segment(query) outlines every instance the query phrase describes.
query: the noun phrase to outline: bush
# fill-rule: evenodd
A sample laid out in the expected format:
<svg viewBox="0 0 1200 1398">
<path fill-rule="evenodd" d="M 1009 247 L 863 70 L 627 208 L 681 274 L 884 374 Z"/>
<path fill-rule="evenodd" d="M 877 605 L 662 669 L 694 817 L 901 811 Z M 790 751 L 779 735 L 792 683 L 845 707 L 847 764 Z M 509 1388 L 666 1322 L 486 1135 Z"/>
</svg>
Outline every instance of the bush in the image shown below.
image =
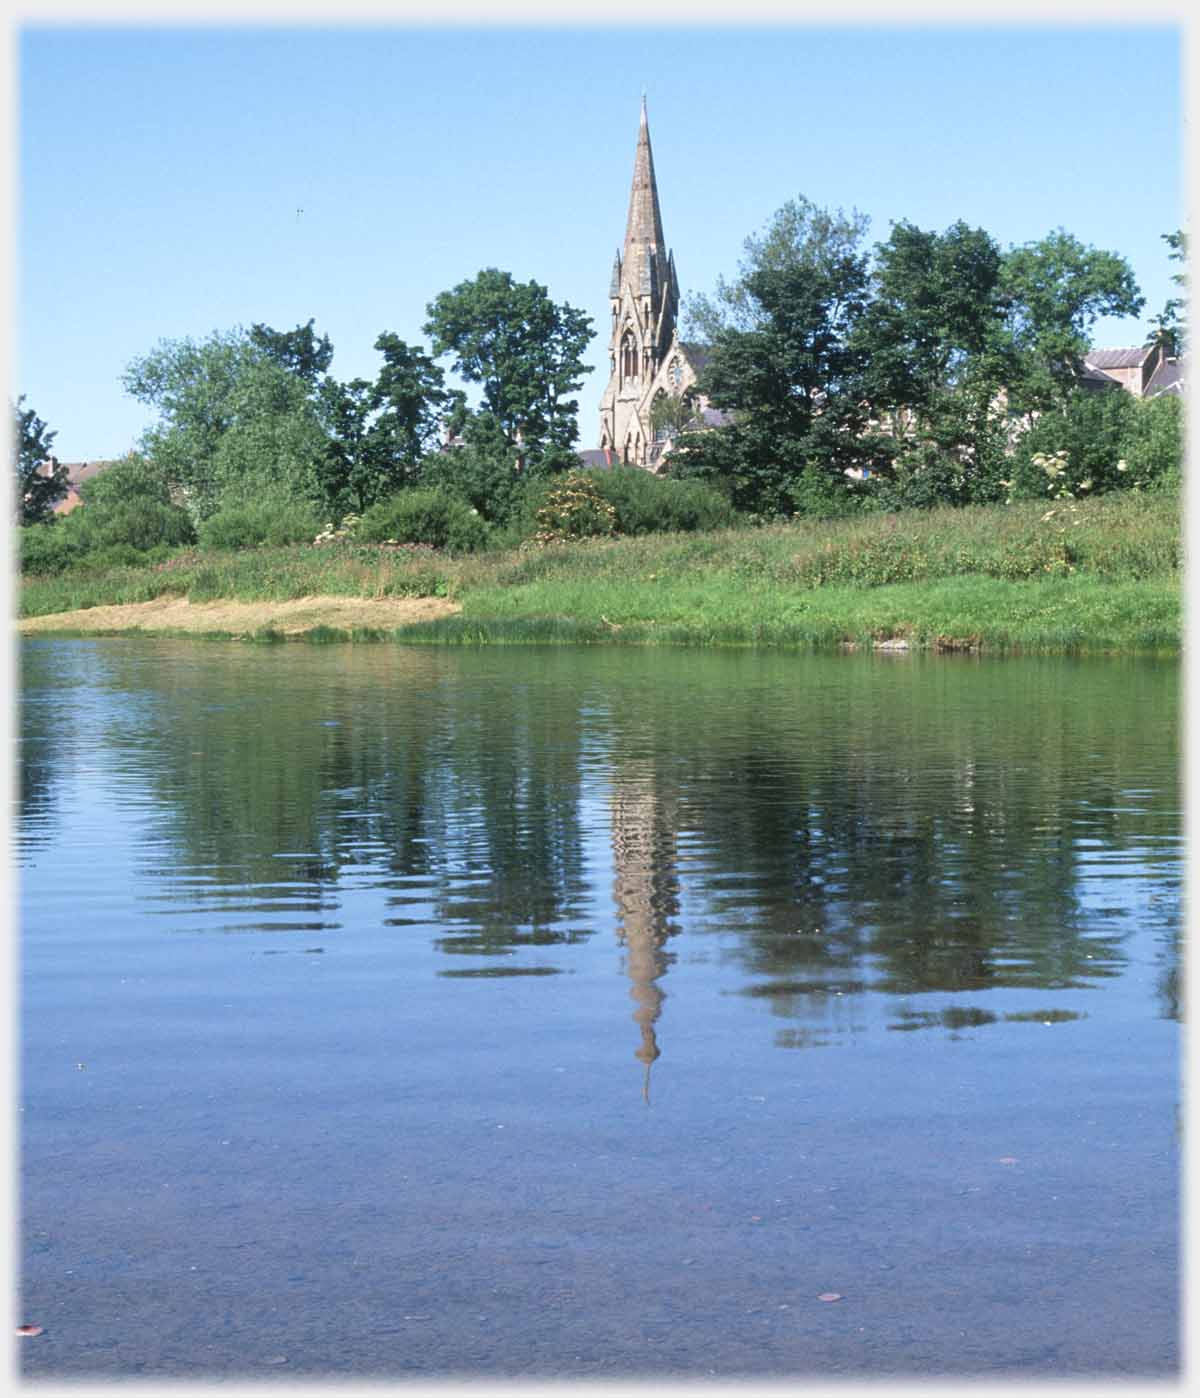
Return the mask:
<svg viewBox="0 0 1200 1398">
<path fill-rule="evenodd" d="M 1074 495 L 1096 495 L 1129 485 L 1128 474 L 1120 469 L 1123 446 L 1143 405 L 1121 388 L 1095 391 L 1077 390 L 1070 395 L 1062 409 L 1043 414 L 1020 440 L 1012 460 L 1012 498 L 1041 499 L 1067 491 Z M 1065 452 L 1064 471 L 1050 478 L 1038 458 L 1054 458 Z"/>
<path fill-rule="evenodd" d="M 604 497 L 594 477 L 579 471 L 574 471 L 553 482 L 545 493 L 535 515 L 535 530 L 533 541 L 541 544 L 610 536 L 615 532 L 616 510 Z"/>
<path fill-rule="evenodd" d="M 136 502 L 153 502 L 164 505 L 173 504 L 169 480 L 157 465 L 135 453 L 131 453 L 90 478 L 80 487 L 80 497 L 93 517 Z"/>
<path fill-rule="evenodd" d="M 483 547 L 488 537 L 487 526 L 476 510 L 458 496 L 440 488 L 419 488 L 404 491 L 372 506 L 363 513 L 355 532 L 356 539 L 363 542 L 413 544 L 425 544 L 454 553 L 473 552 Z"/>
<path fill-rule="evenodd" d="M 212 515 L 200 525 L 198 533 L 200 546 L 206 550 L 251 548 L 264 544 L 275 546 L 311 541 L 322 525 L 312 505 L 302 501 L 280 505 L 267 501 L 227 506 Z"/>
<path fill-rule="evenodd" d="M 156 465 L 133 453 L 87 481 L 80 490 L 82 504 L 63 519 L 58 526 L 63 532 L 62 547 L 69 548 L 73 561 L 93 566 L 97 557 L 117 556 L 132 564 L 142 563 L 147 552 L 177 547 L 194 541 L 194 532 L 187 511 L 172 501 L 169 483 Z"/>
<path fill-rule="evenodd" d="M 1157 398 L 1136 402 L 1136 408 L 1120 441 L 1120 456 L 1127 466 L 1123 476 L 1129 486 L 1163 485 L 1168 488 L 1177 487 L 1181 476 L 1184 446 L 1183 400 L 1175 395 L 1163 395 Z"/>
<path fill-rule="evenodd" d="M 192 542 L 194 535 L 189 517 L 182 508 L 150 498 L 130 498 L 115 504 L 86 504 L 71 513 L 64 526 L 81 537 L 83 552 L 92 553 L 120 545 L 142 552 L 164 545 L 173 547 Z"/>
<path fill-rule="evenodd" d="M 797 482 L 790 491 L 796 515 L 817 519 L 835 519 L 859 514 L 874 506 L 875 499 L 868 484 L 850 483 L 848 479 L 840 481 L 826 472 L 810 465 L 804 468 Z"/>
<path fill-rule="evenodd" d="M 24 526 L 17 531 L 17 547 L 20 571 L 25 574 L 56 575 L 72 566 L 79 554 L 78 540 L 65 529 L 65 522 L 54 519 L 47 522 Z"/>
<path fill-rule="evenodd" d="M 617 466 L 608 470 L 591 472 L 585 477 L 614 510 L 613 529 L 618 535 L 638 535 L 662 532 L 687 532 L 725 528 L 735 523 L 736 515 L 728 500 L 714 488 L 692 480 L 673 480 L 636 467 Z"/>
</svg>

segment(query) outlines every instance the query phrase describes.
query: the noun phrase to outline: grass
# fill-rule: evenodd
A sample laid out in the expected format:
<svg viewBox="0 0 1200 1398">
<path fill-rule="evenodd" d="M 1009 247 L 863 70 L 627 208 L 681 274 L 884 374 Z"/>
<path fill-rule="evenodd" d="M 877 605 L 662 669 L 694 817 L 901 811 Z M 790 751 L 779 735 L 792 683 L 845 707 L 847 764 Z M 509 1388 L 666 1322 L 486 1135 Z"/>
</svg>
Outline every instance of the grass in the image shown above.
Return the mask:
<svg viewBox="0 0 1200 1398">
<path fill-rule="evenodd" d="M 1181 531 L 1177 499 L 1161 495 L 1126 494 L 1056 506 L 1042 503 L 870 516 L 849 521 L 618 539 L 467 556 L 409 556 L 363 546 L 262 548 L 233 553 L 184 552 L 156 567 L 26 579 L 20 596 L 23 616 L 176 594 L 193 600 L 280 601 L 302 596 L 447 597 L 462 603 L 461 615 L 404 628 L 403 639 L 447 644 L 528 643 L 767 645 L 819 649 L 902 637 L 915 647 L 1043 652 L 1177 652 L 1180 644 Z M 321 627 L 308 634 L 311 641 L 369 640 L 386 633 Z"/>
</svg>

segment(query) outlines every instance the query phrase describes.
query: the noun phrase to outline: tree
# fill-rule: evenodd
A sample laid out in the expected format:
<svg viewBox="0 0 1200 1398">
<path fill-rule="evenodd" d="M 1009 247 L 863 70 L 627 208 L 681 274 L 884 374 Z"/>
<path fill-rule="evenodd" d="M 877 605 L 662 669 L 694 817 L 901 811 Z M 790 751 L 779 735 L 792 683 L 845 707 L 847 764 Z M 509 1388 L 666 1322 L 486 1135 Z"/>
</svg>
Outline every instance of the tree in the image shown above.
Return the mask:
<svg viewBox="0 0 1200 1398">
<path fill-rule="evenodd" d="M 1170 250 L 1168 254 L 1169 260 L 1181 264 L 1181 271 L 1172 275 L 1171 282 L 1185 294 L 1169 297 L 1162 312 L 1152 322 L 1156 327 L 1148 342 L 1162 344 L 1167 354 L 1173 357 L 1180 355 L 1186 350 L 1188 340 L 1186 287 L 1187 277 L 1188 236 L 1181 230 L 1161 235 Z"/>
<path fill-rule="evenodd" d="M 328 439 L 318 417 L 311 381 L 240 328 L 196 341 L 189 338 L 163 341 L 150 353 L 132 362 L 123 377 L 124 386 L 135 398 L 158 409 L 160 420 L 143 434 L 142 453 L 162 469 L 174 487 L 180 491 L 196 524 L 225 504 L 266 497 L 320 499 L 319 466 Z"/>
<path fill-rule="evenodd" d="M 866 431 L 868 419 L 864 393 L 865 354 L 854 333 L 868 303 L 867 259 L 858 247 L 867 225 L 862 215 L 831 214 L 801 199 L 784 206 L 761 236 L 747 239 L 738 281 L 719 284 L 716 299 L 697 298 L 688 306 L 690 326 L 708 337 L 709 355 L 697 387 L 716 407 L 731 410 L 734 422 L 713 432 L 684 436 L 671 456 L 671 474 L 722 482 L 737 509 L 790 515 L 795 507 L 793 492 L 806 470 L 823 472 L 844 489 L 847 468 L 878 460 L 878 442 Z"/>
<path fill-rule="evenodd" d="M 385 332 L 376 339 L 375 348 L 383 354 L 384 362 L 375 385 L 374 406 L 381 412 L 376 427 L 384 441 L 390 458 L 408 476 L 415 477 L 422 459 L 439 436 L 443 411 L 452 401 L 452 395 L 445 389 L 443 371 L 419 348 L 408 345 L 393 334 Z"/>
<path fill-rule="evenodd" d="M 872 405 L 876 410 L 904 408 L 924 418 L 933 417 L 944 400 L 985 370 L 987 378 L 1003 379 L 1008 341 L 1000 282 L 1002 254 L 985 230 L 969 228 L 961 219 L 943 233 L 922 230 L 907 222 L 896 223 L 887 241 L 876 248 L 872 302 L 858 329 L 859 341 L 870 356 L 869 386 Z"/>
<path fill-rule="evenodd" d="M 499 428 L 508 446 L 516 450 L 518 470 L 538 473 L 572 464 L 578 402 L 569 396 L 578 390 L 590 368 L 580 358 L 592 336 L 591 317 L 565 303 L 553 304 L 546 288 L 533 281 L 518 284 L 510 273 L 488 268 L 440 295 L 428 307 L 429 320 L 425 326 L 435 356 L 453 355 L 453 369 L 469 382 L 482 386 L 482 409 Z"/>
<path fill-rule="evenodd" d="M 1128 263 L 1118 254 L 1087 247 L 1061 228 L 1039 241 L 1010 249 L 1004 256 L 1001 272 L 1001 287 L 1014 348 L 1021 357 L 1021 373 L 1008 385 L 1014 406 L 1027 413 L 1061 405 L 1079 380 L 1092 326 L 1102 316 L 1137 316 L 1145 304 Z"/>
<path fill-rule="evenodd" d="M 330 439 L 318 470 L 326 501 L 336 511 L 359 511 L 420 480 L 423 460 L 440 433 L 441 413 L 455 397 L 445 389 L 443 372 L 420 348 L 409 346 L 392 333 L 384 332 L 377 339 L 374 347 L 384 355 L 384 362 L 375 383 L 359 378 L 344 384 L 327 377 L 319 388 L 320 412 Z"/>
<path fill-rule="evenodd" d="M 285 333 L 260 323 L 253 324 L 249 333 L 249 342 L 274 362 L 302 379 L 311 386 L 315 385 L 320 376 L 326 373 L 332 360 L 333 347 L 328 335 L 317 338 L 313 330 L 314 317 L 305 324 Z"/>
<path fill-rule="evenodd" d="M 47 521 L 53 514 L 53 507 L 69 490 L 67 470 L 50 453 L 56 433 L 47 429 L 47 424 L 37 416 L 33 409 L 21 409 L 25 400 L 22 394 L 13 409 L 16 465 L 16 490 L 15 511 L 17 523 L 25 525 Z"/>
<path fill-rule="evenodd" d="M 885 424 L 896 441 L 892 469 L 897 481 L 884 492 L 901 504 L 961 503 L 1002 498 L 1007 421 L 1001 391 L 1017 374 L 1017 358 L 1007 323 L 1007 304 L 1001 289 L 1002 252 L 987 233 L 958 221 L 941 234 L 901 221 L 876 249 L 871 302 L 858 327 L 855 338 L 867 357 L 864 380 L 873 416 Z"/>
</svg>

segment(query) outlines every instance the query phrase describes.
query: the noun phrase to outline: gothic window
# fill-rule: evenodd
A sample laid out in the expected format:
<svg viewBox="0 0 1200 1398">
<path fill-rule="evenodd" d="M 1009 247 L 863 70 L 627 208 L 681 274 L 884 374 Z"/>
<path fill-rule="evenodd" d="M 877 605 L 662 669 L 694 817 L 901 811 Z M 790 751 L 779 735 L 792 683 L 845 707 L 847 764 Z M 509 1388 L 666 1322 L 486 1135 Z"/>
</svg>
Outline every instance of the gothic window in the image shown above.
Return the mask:
<svg viewBox="0 0 1200 1398">
<path fill-rule="evenodd" d="M 682 380 L 682 367 L 679 358 L 676 357 L 672 359 L 669 371 L 672 383 L 678 388 Z"/>
<path fill-rule="evenodd" d="M 639 377 L 638 358 L 636 341 L 631 332 L 627 331 L 624 336 L 621 343 L 622 365 L 622 379 L 630 379 Z"/>
<path fill-rule="evenodd" d="M 671 436 L 671 427 L 664 417 L 663 413 L 668 401 L 666 393 L 660 389 L 655 396 L 651 409 L 651 425 L 653 429 L 655 442 L 664 442 Z"/>
</svg>

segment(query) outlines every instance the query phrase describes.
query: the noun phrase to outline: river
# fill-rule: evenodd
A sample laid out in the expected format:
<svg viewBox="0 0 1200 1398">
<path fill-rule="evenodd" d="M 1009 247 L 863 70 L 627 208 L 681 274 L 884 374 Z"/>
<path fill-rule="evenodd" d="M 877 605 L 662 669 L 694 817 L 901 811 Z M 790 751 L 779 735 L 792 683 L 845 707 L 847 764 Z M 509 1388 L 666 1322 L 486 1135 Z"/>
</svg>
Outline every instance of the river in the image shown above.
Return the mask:
<svg viewBox="0 0 1200 1398">
<path fill-rule="evenodd" d="M 1182 861 L 1178 664 L 1171 662 L 548 648 L 454 648 L 46 638 L 22 642 L 16 847 L 21 926 L 21 1316 L 45 1333 L 19 1341 L 24 1374 L 68 1378 L 671 1378 L 1168 1377 L 1179 1373 L 1179 957 Z"/>
</svg>

